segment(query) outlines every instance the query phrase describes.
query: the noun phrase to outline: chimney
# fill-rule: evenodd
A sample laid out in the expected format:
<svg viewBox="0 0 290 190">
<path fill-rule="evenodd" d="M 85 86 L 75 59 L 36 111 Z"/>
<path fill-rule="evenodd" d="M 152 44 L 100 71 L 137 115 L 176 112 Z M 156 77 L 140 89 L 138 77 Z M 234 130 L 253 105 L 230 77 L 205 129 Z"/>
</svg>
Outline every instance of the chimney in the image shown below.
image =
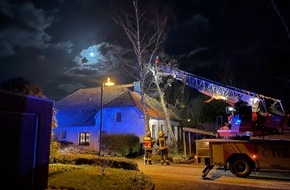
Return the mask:
<svg viewBox="0 0 290 190">
<path fill-rule="evenodd" d="M 140 95 L 141 91 L 141 88 L 140 81 L 135 82 L 133 84 L 133 86 L 134 90 L 133 88 L 134 92 L 138 92 Z"/>
</svg>

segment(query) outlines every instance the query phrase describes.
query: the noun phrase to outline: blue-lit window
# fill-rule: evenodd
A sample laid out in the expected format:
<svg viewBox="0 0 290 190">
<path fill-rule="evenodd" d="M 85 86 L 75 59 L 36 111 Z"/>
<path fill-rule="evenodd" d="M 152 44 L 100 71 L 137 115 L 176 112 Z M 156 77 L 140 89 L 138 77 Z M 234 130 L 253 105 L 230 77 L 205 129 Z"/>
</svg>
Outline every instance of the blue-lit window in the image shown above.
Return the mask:
<svg viewBox="0 0 290 190">
<path fill-rule="evenodd" d="M 62 131 L 61 134 L 61 139 L 66 139 L 66 131 Z"/>
<path fill-rule="evenodd" d="M 115 121 L 117 122 L 121 122 L 121 112 L 117 112 L 115 115 Z"/>
<path fill-rule="evenodd" d="M 79 133 L 79 145 L 82 145 L 89 146 L 90 142 L 90 133 L 88 132 L 83 132 Z"/>
</svg>

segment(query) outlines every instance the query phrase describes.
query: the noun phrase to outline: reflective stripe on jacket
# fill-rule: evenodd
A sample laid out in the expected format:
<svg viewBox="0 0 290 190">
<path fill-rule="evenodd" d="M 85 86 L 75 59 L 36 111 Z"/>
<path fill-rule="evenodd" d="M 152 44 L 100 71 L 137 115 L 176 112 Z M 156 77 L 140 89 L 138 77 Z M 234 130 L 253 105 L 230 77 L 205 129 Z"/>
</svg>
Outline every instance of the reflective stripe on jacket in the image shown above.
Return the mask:
<svg viewBox="0 0 290 190">
<path fill-rule="evenodd" d="M 143 144 L 145 149 L 148 150 L 152 150 L 153 145 L 152 140 L 152 138 L 151 137 L 147 137 L 147 136 L 143 138 L 144 142 Z"/>
<path fill-rule="evenodd" d="M 157 141 L 157 145 L 159 146 L 159 150 L 162 150 L 167 148 L 166 143 L 166 137 L 159 137 Z"/>
</svg>

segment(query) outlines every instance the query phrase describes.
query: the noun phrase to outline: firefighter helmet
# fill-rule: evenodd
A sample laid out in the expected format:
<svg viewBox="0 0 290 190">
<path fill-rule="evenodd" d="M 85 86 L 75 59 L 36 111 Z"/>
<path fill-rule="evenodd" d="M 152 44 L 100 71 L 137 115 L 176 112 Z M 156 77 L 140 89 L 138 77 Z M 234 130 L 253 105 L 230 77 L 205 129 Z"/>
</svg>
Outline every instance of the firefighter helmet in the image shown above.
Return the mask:
<svg viewBox="0 0 290 190">
<path fill-rule="evenodd" d="M 147 137 L 150 137 L 151 136 L 151 132 L 149 131 L 147 131 L 146 134 Z"/>
<path fill-rule="evenodd" d="M 162 130 L 159 132 L 159 136 L 164 136 L 164 132 Z"/>
</svg>

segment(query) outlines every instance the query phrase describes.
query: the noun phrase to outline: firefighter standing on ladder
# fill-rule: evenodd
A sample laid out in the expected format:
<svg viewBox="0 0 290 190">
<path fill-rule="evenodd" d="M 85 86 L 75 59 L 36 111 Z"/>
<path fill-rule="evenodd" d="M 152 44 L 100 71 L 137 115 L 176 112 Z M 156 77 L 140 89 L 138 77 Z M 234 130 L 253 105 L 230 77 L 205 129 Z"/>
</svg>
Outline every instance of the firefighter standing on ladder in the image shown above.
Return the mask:
<svg viewBox="0 0 290 190">
<path fill-rule="evenodd" d="M 168 157 L 168 153 L 166 139 L 167 141 L 167 136 L 165 136 L 163 131 L 162 130 L 159 132 L 159 136 L 157 140 L 157 143 L 156 143 L 159 149 L 158 150 L 159 153 L 161 157 L 161 161 L 160 159 L 162 165 L 163 165 L 165 161 L 166 165 L 170 165 Z"/>
<path fill-rule="evenodd" d="M 146 135 L 143 139 L 144 143 L 143 141 L 144 151 L 145 151 L 144 154 L 144 164 L 147 164 L 152 165 L 152 160 L 151 160 L 153 148 L 154 143 L 155 143 L 152 138 L 151 136 L 151 132 L 147 130 Z"/>
</svg>

